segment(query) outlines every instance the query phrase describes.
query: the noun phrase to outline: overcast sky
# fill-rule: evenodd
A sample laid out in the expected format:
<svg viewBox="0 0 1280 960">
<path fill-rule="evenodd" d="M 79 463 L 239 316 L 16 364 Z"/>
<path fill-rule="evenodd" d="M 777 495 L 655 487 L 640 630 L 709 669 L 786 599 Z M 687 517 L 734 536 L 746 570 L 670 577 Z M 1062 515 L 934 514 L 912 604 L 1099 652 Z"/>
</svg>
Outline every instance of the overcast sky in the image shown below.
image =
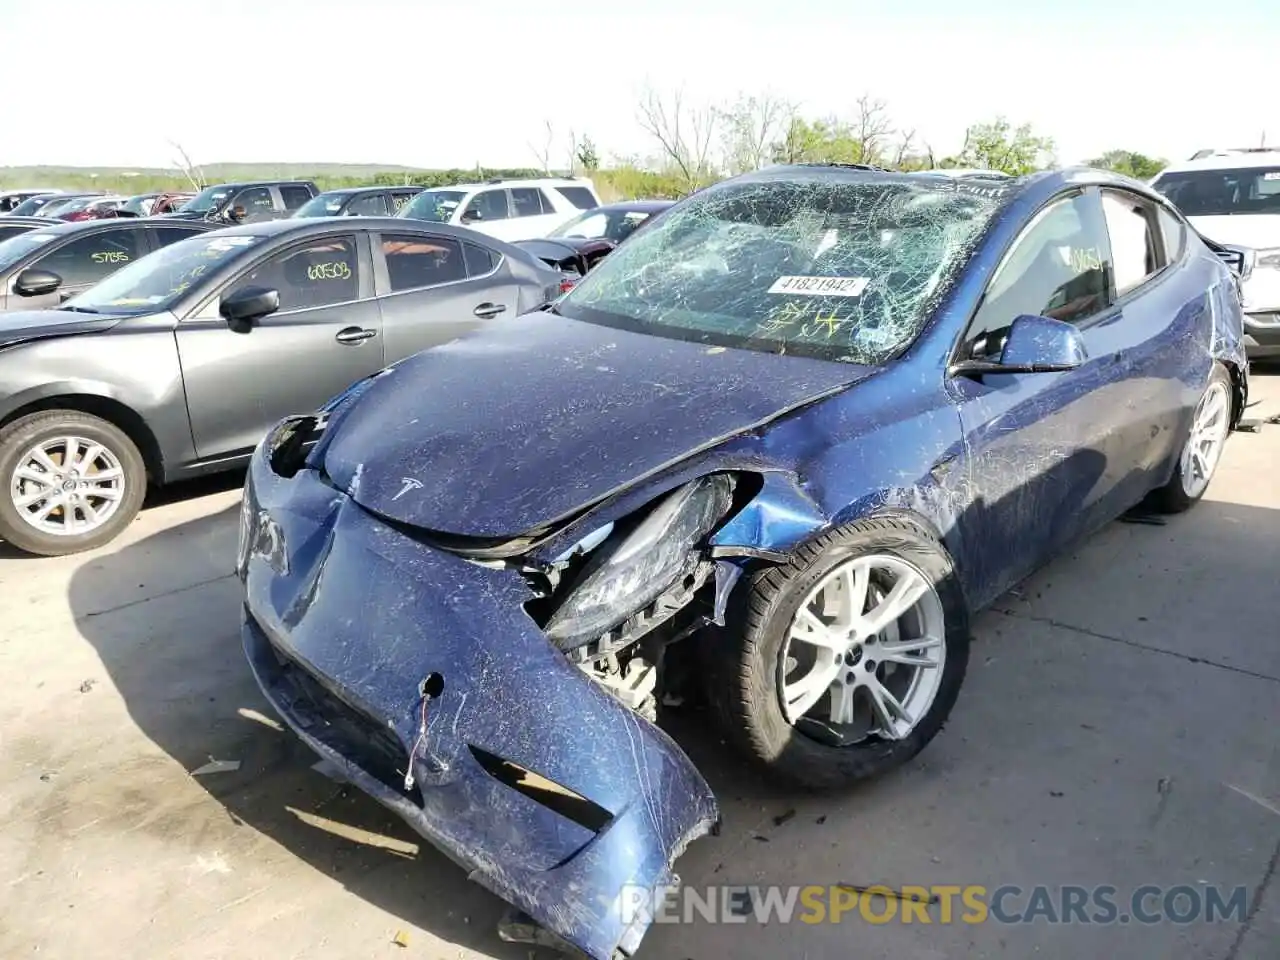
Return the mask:
<svg viewBox="0 0 1280 960">
<path fill-rule="evenodd" d="M 523 0 L 254 0 L 0 0 L 0 84 L 8 109 L 0 127 L 0 165 L 47 164 L 166 166 L 178 140 L 195 161 L 378 162 L 427 167 L 532 165 L 548 119 L 559 133 L 590 133 L 603 155 L 649 153 L 653 148 L 635 122 L 635 104 L 645 84 L 707 102 L 767 91 L 799 102 L 813 115 L 847 112 L 864 91 L 889 102 L 893 118 L 943 154 L 957 150 L 967 123 L 1003 114 L 1055 138 L 1060 160 L 1072 163 L 1116 146 L 1181 159 L 1202 146 L 1280 142 L 1277 54 L 1280 49 L 1280 0 L 1240 0 L 1215 4 L 1182 0 L 771 0 L 602 0 L 549 4 Z"/>
</svg>

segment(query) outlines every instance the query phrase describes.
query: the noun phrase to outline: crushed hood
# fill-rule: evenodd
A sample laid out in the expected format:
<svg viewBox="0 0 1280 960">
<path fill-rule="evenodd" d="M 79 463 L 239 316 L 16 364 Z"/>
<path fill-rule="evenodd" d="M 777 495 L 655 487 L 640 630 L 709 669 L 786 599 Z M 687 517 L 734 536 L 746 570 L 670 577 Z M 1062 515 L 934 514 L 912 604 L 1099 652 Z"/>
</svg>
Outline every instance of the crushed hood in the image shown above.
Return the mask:
<svg viewBox="0 0 1280 960">
<path fill-rule="evenodd" d="M 120 322 L 121 316 L 79 313 L 63 310 L 52 309 L 40 311 L 28 311 L 0 314 L 0 348 L 14 345 L 23 342 L 57 336 L 64 336 L 97 332 L 109 329 Z"/>
<path fill-rule="evenodd" d="M 418 354 L 377 379 L 347 408 L 334 417 L 314 456 L 334 483 L 363 506 L 387 518 L 435 532 L 485 538 L 514 537 L 557 522 L 664 467 L 867 377 L 874 368 L 718 346 L 622 331 L 539 312 L 482 328 L 477 334 Z"/>
</svg>

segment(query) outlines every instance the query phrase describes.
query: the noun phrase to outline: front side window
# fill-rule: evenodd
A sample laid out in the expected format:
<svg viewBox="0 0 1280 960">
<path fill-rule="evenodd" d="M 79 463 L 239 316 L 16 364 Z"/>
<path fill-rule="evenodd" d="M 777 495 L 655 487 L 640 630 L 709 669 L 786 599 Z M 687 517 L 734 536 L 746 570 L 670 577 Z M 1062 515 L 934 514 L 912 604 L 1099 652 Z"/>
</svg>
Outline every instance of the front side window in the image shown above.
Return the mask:
<svg viewBox="0 0 1280 960">
<path fill-rule="evenodd" d="M 1200 170 L 1162 173 L 1152 183 L 1152 187 L 1167 197 L 1188 217 L 1203 216 L 1280 214 L 1280 166 L 1218 170 Z"/>
<path fill-rule="evenodd" d="M 142 231 L 135 230 L 110 230 L 74 239 L 29 265 L 33 268 L 53 272 L 62 278 L 64 288 L 95 283 L 142 256 Z"/>
<path fill-rule="evenodd" d="M 94 312 L 135 315 L 169 309 L 191 288 L 209 278 L 217 271 L 262 242 L 263 238 L 243 235 L 224 236 L 214 233 L 190 235 L 126 266 L 69 302 L 79 309 Z"/>
<path fill-rule="evenodd" d="M 1160 269 L 1155 211 L 1148 203 L 1128 194 L 1115 191 L 1104 191 L 1102 197 L 1103 212 L 1107 225 L 1113 264 L 1116 293 L 1121 296 L 1137 287 Z"/>
<path fill-rule="evenodd" d="M 205 188 L 183 206 L 184 212 L 207 214 L 219 209 L 223 206 L 230 197 L 235 188 L 227 186 L 213 186 Z"/>
<path fill-rule="evenodd" d="M 411 237 L 383 236 L 382 249 L 386 261 L 390 287 L 393 292 L 424 288 L 466 279 L 467 271 L 460 243 L 454 239 L 442 237 Z"/>
<path fill-rule="evenodd" d="M 853 363 L 881 364 L 914 340 L 1006 197 L 1000 189 L 972 190 L 953 183 L 865 175 L 847 179 L 822 176 L 735 182 L 703 191 L 617 248 L 557 303 L 557 311 L 571 318 L 655 335 L 771 352 L 800 354 Z"/>
<path fill-rule="evenodd" d="M 971 356 L 997 357 L 1013 320 L 1022 315 L 1040 315 L 1078 324 L 1105 308 L 1109 304 L 1108 275 L 1111 266 L 1106 225 L 1096 198 L 1083 194 L 1056 201 L 1040 211 L 1015 241 L 989 285 L 967 337 Z"/>
<path fill-rule="evenodd" d="M 223 294 L 224 298 L 232 293 L 250 286 L 274 289 L 279 292 L 280 312 L 317 308 L 353 301 L 358 297 L 358 268 L 355 239 L 349 236 L 319 239 L 281 252 L 269 258 L 237 281 Z"/>
<path fill-rule="evenodd" d="M 507 193 L 504 189 L 483 190 L 475 195 L 464 210 L 462 219 L 473 217 L 481 222 L 489 222 L 508 218 L 509 214 L 507 203 Z"/>
<path fill-rule="evenodd" d="M 437 222 L 449 222 L 457 211 L 458 205 L 465 200 L 467 194 L 461 190 L 425 190 L 419 193 L 402 208 L 398 215 L 408 218 Z"/>
<path fill-rule="evenodd" d="M 244 222 L 252 222 L 270 218 L 274 210 L 274 205 L 271 194 L 270 189 L 266 187 L 253 187 L 240 192 L 230 204 L 233 209 L 237 207 L 243 208 L 245 212 Z"/>
</svg>

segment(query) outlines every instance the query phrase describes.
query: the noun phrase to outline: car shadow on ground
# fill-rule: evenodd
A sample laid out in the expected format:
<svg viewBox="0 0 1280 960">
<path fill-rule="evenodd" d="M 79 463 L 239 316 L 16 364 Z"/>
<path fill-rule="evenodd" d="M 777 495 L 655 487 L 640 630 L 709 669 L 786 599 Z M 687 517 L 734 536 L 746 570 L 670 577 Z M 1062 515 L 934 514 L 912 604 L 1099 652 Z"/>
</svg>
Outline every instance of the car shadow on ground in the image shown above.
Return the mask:
<svg viewBox="0 0 1280 960">
<path fill-rule="evenodd" d="M 245 663 L 238 628 L 239 584 L 230 573 L 237 537 L 237 507 L 233 506 L 127 546 L 106 561 L 84 565 L 72 578 L 69 599 L 81 633 L 93 645 L 140 731 L 188 772 L 214 759 L 240 761 L 238 771 L 194 778 L 240 825 L 249 825 L 369 903 L 448 942 L 504 960 L 555 957 L 499 941 L 494 928 L 506 907 L 478 886 L 462 883 L 464 874 L 393 815 L 354 788 L 337 784 L 311 768 L 317 758 L 288 731 L 278 728 Z M 852 816 L 860 809 L 883 811 L 913 794 L 940 786 L 934 765 L 953 778 L 977 777 L 993 753 L 1036 748 L 1037 735 L 1054 742 L 1051 716 L 1037 732 L 1034 717 L 1018 730 L 1016 744 L 990 733 L 1000 698 L 974 677 L 956 709 L 971 716 L 954 724 L 974 734 L 938 744 L 901 770 L 856 790 L 815 800 L 771 784 L 727 753 L 708 720 L 695 708 L 676 712 L 666 725 L 706 775 L 726 811 L 725 832 L 735 839 L 763 839 L 753 833 L 796 806 L 804 817 L 828 809 Z M 1194 529 L 1214 532 L 1217 553 L 1234 539 L 1276 535 L 1277 512 L 1206 501 L 1193 511 Z M 178 551 L 197 590 L 174 589 L 150 600 L 121 602 L 137 584 L 163 580 Z M 693 845 L 682 861 L 690 860 L 691 876 L 709 874 L 715 859 L 733 857 L 740 844 L 723 840 Z M 1026 658 L 1029 667 L 1022 692 L 1032 700 L 1055 697 L 1057 678 L 1034 672 L 1035 655 L 1018 647 L 1003 654 Z M 1069 556 L 1054 563 L 1055 576 L 1086 575 Z M 1241 571 L 1254 561 L 1247 550 L 1237 557 Z M 1234 567 L 1218 569 L 1230 585 Z M 1163 538 L 1157 527 L 1133 527 Z"/>
</svg>

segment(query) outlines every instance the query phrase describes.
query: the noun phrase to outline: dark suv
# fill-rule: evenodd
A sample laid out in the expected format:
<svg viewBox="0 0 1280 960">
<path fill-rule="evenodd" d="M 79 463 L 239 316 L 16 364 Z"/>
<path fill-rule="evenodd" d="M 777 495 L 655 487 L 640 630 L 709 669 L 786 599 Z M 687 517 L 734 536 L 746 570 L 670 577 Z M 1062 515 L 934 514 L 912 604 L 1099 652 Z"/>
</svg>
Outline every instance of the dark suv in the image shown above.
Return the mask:
<svg viewBox="0 0 1280 960">
<path fill-rule="evenodd" d="M 398 186 L 394 187 L 362 187 L 335 189 L 318 195 L 292 215 L 298 218 L 365 215 L 372 216 L 397 215 L 423 188 L 418 186 Z"/>
<path fill-rule="evenodd" d="M 215 221 L 227 225 L 257 222 L 287 218 L 318 194 L 318 190 L 314 182 L 301 180 L 271 180 L 220 184 L 207 187 L 176 211 L 164 216 L 175 219 Z"/>
</svg>

